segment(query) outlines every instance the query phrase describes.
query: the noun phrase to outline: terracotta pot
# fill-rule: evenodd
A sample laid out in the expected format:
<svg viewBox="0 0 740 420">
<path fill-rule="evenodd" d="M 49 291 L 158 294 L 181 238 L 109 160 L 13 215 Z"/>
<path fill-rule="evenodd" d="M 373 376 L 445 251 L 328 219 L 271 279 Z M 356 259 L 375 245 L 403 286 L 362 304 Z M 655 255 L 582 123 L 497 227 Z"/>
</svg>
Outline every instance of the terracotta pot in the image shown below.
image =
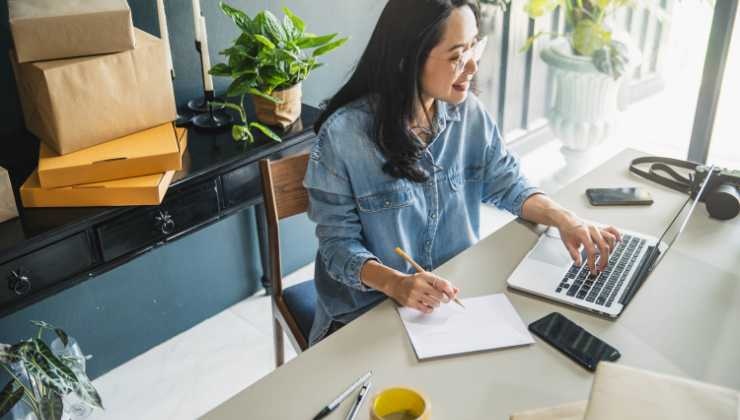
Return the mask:
<svg viewBox="0 0 740 420">
<path fill-rule="evenodd" d="M 285 128 L 294 122 L 299 118 L 301 111 L 301 96 L 302 98 L 301 84 L 299 83 L 291 87 L 283 90 L 277 90 L 273 91 L 271 96 L 281 99 L 283 103 L 276 103 L 255 95 L 251 95 L 257 118 L 261 122 L 271 126 L 278 126 Z"/>
</svg>

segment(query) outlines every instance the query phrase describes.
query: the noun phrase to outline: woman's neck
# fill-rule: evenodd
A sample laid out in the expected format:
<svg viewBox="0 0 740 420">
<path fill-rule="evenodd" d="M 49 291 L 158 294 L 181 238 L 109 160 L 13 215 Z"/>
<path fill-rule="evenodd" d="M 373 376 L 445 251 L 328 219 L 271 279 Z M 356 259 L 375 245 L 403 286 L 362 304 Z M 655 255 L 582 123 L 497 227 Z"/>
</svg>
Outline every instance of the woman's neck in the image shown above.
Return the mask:
<svg viewBox="0 0 740 420">
<path fill-rule="evenodd" d="M 435 106 L 436 102 L 434 98 L 423 96 L 421 101 L 416 101 L 414 116 L 410 122 L 410 127 L 422 127 L 431 129 L 432 122 L 435 114 Z"/>
</svg>

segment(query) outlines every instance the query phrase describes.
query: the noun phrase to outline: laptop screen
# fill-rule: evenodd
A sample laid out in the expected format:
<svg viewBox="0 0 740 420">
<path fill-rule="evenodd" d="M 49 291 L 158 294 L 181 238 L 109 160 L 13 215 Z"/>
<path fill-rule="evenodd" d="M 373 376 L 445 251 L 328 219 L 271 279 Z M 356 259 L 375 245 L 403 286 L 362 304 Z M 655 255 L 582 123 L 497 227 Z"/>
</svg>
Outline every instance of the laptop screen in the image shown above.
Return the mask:
<svg viewBox="0 0 740 420">
<path fill-rule="evenodd" d="M 670 248 L 684 230 L 699 201 L 714 171 L 714 166 L 710 166 L 707 175 L 698 192 L 694 198 L 689 197 L 683 204 L 659 239 L 652 253 L 659 252 L 658 257 L 651 266 L 655 268 Z"/>
</svg>

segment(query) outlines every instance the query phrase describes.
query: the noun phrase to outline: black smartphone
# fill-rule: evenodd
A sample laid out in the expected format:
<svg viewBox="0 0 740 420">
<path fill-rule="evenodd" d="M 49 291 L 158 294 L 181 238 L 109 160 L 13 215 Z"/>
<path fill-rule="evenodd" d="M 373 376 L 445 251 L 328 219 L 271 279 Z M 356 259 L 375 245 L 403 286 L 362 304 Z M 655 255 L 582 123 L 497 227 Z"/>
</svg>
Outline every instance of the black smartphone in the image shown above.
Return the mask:
<svg viewBox="0 0 740 420">
<path fill-rule="evenodd" d="M 622 188 L 590 188 L 586 190 L 586 194 L 591 204 L 595 206 L 620 205 L 651 205 L 653 200 L 649 192 L 640 188 L 630 187 Z"/>
<path fill-rule="evenodd" d="M 618 350 L 596 337 L 561 314 L 554 312 L 529 324 L 529 330 L 536 335 L 560 351 L 574 361 L 589 370 L 594 372 L 599 361 L 616 361 L 622 356 Z"/>
</svg>

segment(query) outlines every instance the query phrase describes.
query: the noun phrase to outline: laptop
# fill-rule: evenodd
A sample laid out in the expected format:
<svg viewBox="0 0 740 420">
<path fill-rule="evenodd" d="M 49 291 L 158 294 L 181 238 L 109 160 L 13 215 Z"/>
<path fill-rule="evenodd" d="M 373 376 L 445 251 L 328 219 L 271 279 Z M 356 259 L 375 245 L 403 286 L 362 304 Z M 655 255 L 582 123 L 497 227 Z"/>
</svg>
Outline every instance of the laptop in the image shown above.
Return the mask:
<svg viewBox="0 0 740 420">
<path fill-rule="evenodd" d="M 622 239 L 609 256 L 609 263 L 603 272 L 593 278 L 589 274 L 585 250 L 581 250 L 583 263 L 580 267 L 575 265 L 561 240 L 557 229 L 550 227 L 541 235 L 533 248 L 516 268 L 507 281 L 508 287 L 612 318 L 617 318 L 631 301 L 635 294 L 683 231 L 701 196 L 711 177 L 714 167 L 710 167 L 709 172 L 695 197 L 688 197 L 659 238 L 631 231 L 620 229 Z"/>
</svg>

